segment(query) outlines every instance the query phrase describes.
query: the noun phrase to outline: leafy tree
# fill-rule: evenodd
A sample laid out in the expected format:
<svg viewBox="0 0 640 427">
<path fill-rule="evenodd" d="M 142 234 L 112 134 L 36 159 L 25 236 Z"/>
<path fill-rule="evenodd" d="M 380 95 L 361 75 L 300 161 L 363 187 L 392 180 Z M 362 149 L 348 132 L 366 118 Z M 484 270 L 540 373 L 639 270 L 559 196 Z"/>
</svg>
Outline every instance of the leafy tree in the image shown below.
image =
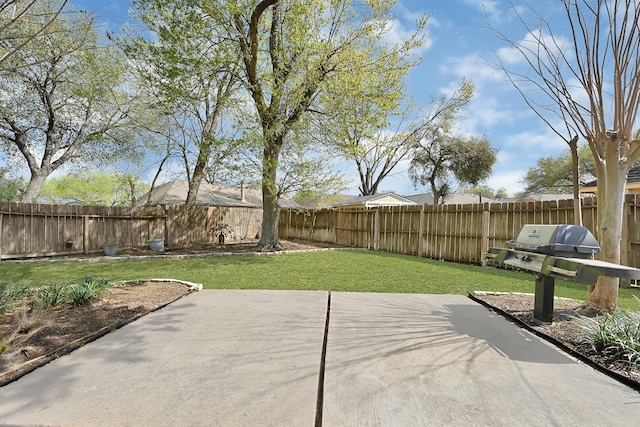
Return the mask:
<svg viewBox="0 0 640 427">
<path fill-rule="evenodd" d="M 328 149 L 321 145 L 311 145 L 312 132 L 307 131 L 305 125 L 300 125 L 289 134 L 281 152 L 276 179 L 277 198 L 288 197 L 296 200 L 307 198 L 314 199 L 323 195 L 344 191 L 347 187 L 347 179 L 342 173 L 333 171 L 332 164 L 334 158 Z M 248 129 L 244 131 L 247 140 L 240 144 L 243 149 L 233 155 L 233 161 L 229 162 L 229 167 L 211 171 L 216 172 L 219 180 L 234 185 L 241 181 L 247 183 L 250 187 L 260 188 L 261 184 L 260 180 L 262 169 L 262 145 L 258 129 Z"/>
<path fill-rule="evenodd" d="M 416 145 L 409 131 L 401 130 L 404 120 L 399 121 L 397 132 L 384 131 L 392 119 L 406 115 L 408 108 L 402 109 L 401 104 L 406 97 L 403 80 L 406 75 L 417 63 L 408 49 L 402 49 L 375 61 L 354 61 L 354 67 L 365 63 L 366 68 L 355 70 L 347 76 L 333 76 L 328 81 L 327 88 L 320 98 L 320 106 L 322 113 L 317 122 L 318 133 L 324 141 L 329 141 L 340 155 L 355 163 L 360 179 L 360 195 L 376 194 L 381 183 Z M 370 48 L 353 53 L 357 55 L 371 55 L 374 49 Z M 415 43 L 416 48 L 423 42 L 425 38 L 418 38 Z"/>
<path fill-rule="evenodd" d="M 509 198 L 509 196 L 506 190 L 507 189 L 501 188 L 495 191 L 494 198 L 497 199 L 504 199 Z"/>
<path fill-rule="evenodd" d="M 496 151 L 486 139 L 478 137 L 464 138 L 460 137 L 438 136 L 433 138 L 427 143 L 422 145 L 415 151 L 409 167 L 409 177 L 415 185 L 430 185 L 435 203 L 443 202 L 451 192 L 452 185 L 451 177 L 455 178 L 461 184 L 467 183 L 475 186 L 481 181 L 489 177 L 496 158 Z"/>
<path fill-rule="evenodd" d="M 464 108 L 472 97 L 475 87 L 471 81 L 463 80 L 457 90 L 449 97 L 432 98 L 429 104 L 417 115 L 422 118 L 407 122 L 400 120 L 395 131 L 383 130 L 392 117 L 406 115 L 408 111 L 399 109 L 398 102 L 403 95 L 401 78 L 414 64 L 408 62 L 399 71 L 393 70 L 387 71 L 388 75 L 378 71 L 370 75 L 382 74 L 378 77 L 382 87 L 370 87 L 365 80 L 360 91 L 348 92 L 355 84 L 351 84 L 340 93 L 333 91 L 328 93 L 329 103 L 332 119 L 323 124 L 330 132 L 322 132 L 338 149 L 341 154 L 355 163 L 360 179 L 360 195 L 376 194 L 381 183 L 401 161 L 405 160 L 417 146 L 417 142 L 428 128 L 438 127 L 449 130 L 460 117 L 459 111 Z"/>
<path fill-rule="evenodd" d="M 594 157 L 598 183 L 598 235 L 601 251 L 600 260 L 620 263 L 624 195 L 627 175 L 631 167 L 640 157 L 640 139 L 634 133 L 640 105 L 640 18 L 640 7 L 633 0 L 561 0 L 561 18 L 552 22 L 547 14 L 524 2 L 513 8 L 525 32 L 525 36 L 517 40 L 495 32 L 518 53 L 527 65 L 524 71 L 509 69 L 502 62 L 501 67 L 534 111 L 558 134 L 569 134 L 576 143 L 579 135 L 587 141 Z M 598 310 L 613 310 L 616 306 L 618 291 L 618 278 L 600 277 L 596 285 L 589 289 L 589 304 Z"/>
<path fill-rule="evenodd" d="M 8 169 L 0 166 L 0 202 L 8 202 L 17 201 L 24 190 L 26 184 L 23 179 L 11 179 L 7 177 Z"/>
<path fill-rule="evenodd" d="M 150 130 L 164 137 L 169 145 L 167 153 L 180 159 L 184 166 L 189 188 L 185 204 L 195 204 L 200 184 L 207 175 L 211 176 L 210 169 L 219 167 L 235 148 L 234 139 L 222 135 L 222 119 L 225 112 L 238 107 L 238 68 L 240 63 L 236 45 L 225 43 L 226 34 L 223 29 L 209 23 L 197 3 L 187 0 L 135 0 L 133 16 L 144 25 L 144 36 L 135 36 L 129 32 L 119 39 L 147 89 L 155 99 L 154 105 L 165 117 L 155 124 Z"/>
<path fill-rule="evenodd" d="M 127 124 L 131 123 L 132 101 L 123 85 L 126 72 L 124 60 L 113 47 L 100 46 L 98 34 L 94 29 L 92 16 L 84 11 L 57 17 L 49 26 L 47 32 L 39 35 L 37 43 L 31 43 L 20 47 L 20 34 L 31 34 L 43 25 L 41 21 L 19 20 L 10 28 L 19 35 L 13 40 L 15 53 L 6 61 L 5 71 L 0 74 L 0 141 L 10 160 L 27 165 L 30 173 L 29 183 L 21 199 L 22 202 L 33 202 L 37 197 L 47 177 L 64 165 L 83 164 L 103 164 L 135 159 L 135 138 Z M 56 1 L 46 0 L 33 5 L 33 13 L 48 16 L 54 13 Z"/>
<path fill-rule="evenodd" d="M 413 46 L 416 40 L 410 40 L 391 51 L 375 41 L 379 40 L 391 29 L 387 24 L 394 1 L 372 0 L 362 3 L 345 0 L 326 1 L 322 0 L 246 0 L 230 3 L 213 1 L 203 3 L 208 16 L 217 17 L 218 23 L 229 31 L 229 39 L 238 46 L 243 63 L 242 78 L 259 118 L 262 131 L 263 154 L 262 163 L 263 221 L 259 247 L 280 247 L 278 234 L 277 173 L 281 151 L 288 135 L 299 121 L 312 110 L 312 105 L 327 87 L 329 79 L 333 77 L 347 78 L 353 74 L 370 68 L 372 64 L 385 65 L 382 59 Z M 376 51 L 365 51 L 375 46 Z M 360 54 L 363 49 L 367 54 Z"/>
<path fill-rule="evenodd" d="M 420 141 L 420 146 L 415 151 L 408 170 L 409 176 L 415 186 L 422 185 L 430 185 L 435 204 L 443 202 L 451 192 L 452 185 L 451 178 L 455 178 L 459 183 L 476 185 L 481 181 L 489 177 L 496 159 L 496 149 L 483 137 L 474 136 L 468 137 L 454 137 L 444 133 L 440 127 L 424 133 Z"/>
<path fill-rule="evenodd" d="M 49 31 L 54 30 L 51 26 L 62 12 L 69 0 L 61 0 L 58 5 L 47 13 L 43 13 L 35 6 L 38 0 L 0 0 L 0 69 L 4 70 L 33 65 L 36 60 L 29 62 L 10 62 L 11 57 L 26 48 L 38 43 L 40 37 L 44 37 Z M 24 25 L 27 21 L 37 21 L 39 25 Z M 17 27 L 21 27 L 19 31 L 15 31 Z M 30 28 L 25 32 L 23 28 Z"/>
<path fill-rule="evenodd" d="M 134 206 L 140 196 L 148 191 L 149 186 L 133 175 L 125 173 L 103 173 L 92 169 L 49 179 L 44 184 L 39 200 L 60 204 L 73 203 L 80 203 L 85 205 L 106 206 Z"/>
<path fill-rule="evenodd" d="M 566 193 L 573 187 L 573 179 L 572 154 L 568 151 L 557 157 L 546 157 L 538 159 L 536 166 L 529 169 L 523 178 L 522 183 L 526 185 L 522 195 L 527 195 L 545 193 L 557 194 Z M 582 185 L 594 179 L 596 172 L 593 157 L 588 146 L 585 145 L 579 149 L 579 184 Z"/>
</svg>

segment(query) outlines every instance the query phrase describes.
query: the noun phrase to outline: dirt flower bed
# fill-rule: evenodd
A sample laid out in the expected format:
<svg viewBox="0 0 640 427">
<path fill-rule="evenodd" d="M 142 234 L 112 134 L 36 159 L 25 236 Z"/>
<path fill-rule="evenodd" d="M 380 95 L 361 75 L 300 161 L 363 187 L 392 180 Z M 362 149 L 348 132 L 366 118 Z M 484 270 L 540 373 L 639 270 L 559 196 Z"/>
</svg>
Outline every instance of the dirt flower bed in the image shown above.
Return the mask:
<svg viewBox="0 0 640 427">
<path fill-rule="evenodd" d="M 178 281 L 137 281 L 125 283 L 107 288 L 97 301 L 90 304 L 74 307 L 70 304 L 44 310 L 30 309 L 26 300 L 4 313 L 0 313 L 0 386 L 10 383 L 39 367 L 151 312 L 163 307 L 192 292 L 192 288 Z M 145 256 L 202 256 L 229 253 L 241 254 L 261 251 L 256 246 L 254 241 L 224 245 L 204 245 L 193 247 L 174 247 L 162 252 L 154 252 L 148 249 L 122 249 L 118 256 L 128 257 Z M 282 250 L 289 251 L 315 250 L 335 246 L 292 241 L 284 241 Z M 98 258 L 108 259 L 99 253 L 61 258 L 68 260 L 86 261 Z M 20 262 L 56 262 L 60 258 L 38 260 L 32 259 Z"/>
<path fill-rule="evenodd" d="M 589 364 L 640 391 L 640 366 L 631 364 L 605 355 L 599 354 L 586 345 L 585 332 L 578 319 L 579 316 L 594 317 L 594 315 L 582 309 L 579 302 L 569 299 L 555 298 L 554 303 L 553 323 L 549 324 L 539 324 L 535 322 L 533 317 L 534 295 L 530 294 L 493 293 L 475 293 L 473 297 L 501 314 L 505 314 L 524 327 L 558 345 L 564 350 Z"/>
<path fill-rule="evenodd" d="M 47 310 L 28 309 L 20 306 L 1 315 L 0 330 L 0 343 L 4 350 L 0 355 L 0 386 L 9 383 L 42 365 L 106 334 L 146 314 L 164 306 L 191 292 L 191 288 L 182 283 L 146 281 L 127 283 L 107 288 L 98 301 L 88 305 L 74 307 L 70 304 Z"/>
</svg>

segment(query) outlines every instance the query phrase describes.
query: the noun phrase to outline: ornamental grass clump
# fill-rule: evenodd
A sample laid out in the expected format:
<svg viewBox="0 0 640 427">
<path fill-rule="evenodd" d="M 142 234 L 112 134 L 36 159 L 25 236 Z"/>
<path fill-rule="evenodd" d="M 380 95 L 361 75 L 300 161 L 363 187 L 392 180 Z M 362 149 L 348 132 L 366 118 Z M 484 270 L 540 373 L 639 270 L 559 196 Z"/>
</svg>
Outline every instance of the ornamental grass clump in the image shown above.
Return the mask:
<svg viewBox="0 0 640 427">
<path fill-rule="evenodd" d="M 24 297 L 28 294 L 29 290 L 28 286 L 22 285 L 18 285 L 11 283 L 0 283 L 0 314 L 5 313 L 12 306 L 14 302 L 19 300 Z"/>
<path fill-rule="evenodd" d="M 66 291 L 69 284 L 65 283 L 55 283 L 38 288 L 35 292 L 35 296 L 31 304 L 32 308 L 44 310 L 60 306 L 66 301 Z"/>
<path fill-rule="evenodd" d="M 585 332 L 585 345 L 593 351 L 601 355 L 636 366 L 640 364 L 640 313 L 632 311 L 618 310 L 613 312 L 608 313 L 596 318 L 590 318 L 584 317 L 580 319 L 580 324 Z"/>
<path fill-rule="evenodd" d="M 98 299 L 108 286 L 108 281 L 103 279 L 94 279 L 87 277 L 79 283 L 55 283 L 36 289 L 30 306 L 35 309 L 46 310 L 46 309 L 58 307 L 64 304 L 69 303 L 75 307 L 88 304 Z"/>
<path fill-rule="evenodd" d="M 108 286 L 108 282 L 103 279 L 97 279 L 85 278 L 81 283 L 70 285 L 67 288 L 66 294 L 69 301 L 75 307 L 89 304 L 98 299 Z"/>
</svg>

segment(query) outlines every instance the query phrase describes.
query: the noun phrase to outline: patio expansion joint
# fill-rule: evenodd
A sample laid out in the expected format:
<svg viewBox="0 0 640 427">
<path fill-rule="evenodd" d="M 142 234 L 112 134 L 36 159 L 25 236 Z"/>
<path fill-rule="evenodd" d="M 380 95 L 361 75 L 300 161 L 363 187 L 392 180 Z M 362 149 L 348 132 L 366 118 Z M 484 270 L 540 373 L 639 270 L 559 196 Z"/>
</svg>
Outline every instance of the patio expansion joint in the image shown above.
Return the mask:
<svg viewBox="0 0 640 427">
<path fill-rule="evenodd" d="M 324 392 L 324 382 L 328 335 L 330 318 L 331 302 L 331 293 L 329 290 L 327 300 L 327 308 L 326 312 L 324 333 L 323 340 L 320 363 L 318 378 L 318 385 L 316 405 L 315 427 L 321 427 L 322 425 L 323 404 Z"/>
</svg>

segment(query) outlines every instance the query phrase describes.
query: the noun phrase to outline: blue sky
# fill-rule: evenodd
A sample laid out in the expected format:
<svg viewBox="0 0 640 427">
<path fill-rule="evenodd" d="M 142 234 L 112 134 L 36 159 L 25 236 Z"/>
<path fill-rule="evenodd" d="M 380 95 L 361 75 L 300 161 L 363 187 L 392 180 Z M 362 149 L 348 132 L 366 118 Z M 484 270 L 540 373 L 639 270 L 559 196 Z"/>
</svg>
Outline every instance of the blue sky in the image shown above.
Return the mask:
<svg viewBox="0 0 640 427">
<path fill-rule="evenodd" d="M 521 179 L 526 171 L 534 166 L 540 157 L 557 156 L 566 150 L 566 143 L 557 137 L 528 107 L 517 92 L 508 82 L 502 72 L 491 65 L 497 51 L 503 57 L 515 61 L 511 51 L 487 28 L 487 22 L 501 31 L 510 31 L 517 40 L 525 36 L 524 30 L 515 18 L 509 0 L 399 0 L 396 6 L 397 20 L 393 28 L 395 35 L 400 36 L 410 33 L 417 18 L 425 12 L 430 14 L 428 25 L 428 38 L 424 48 L 417 53 L 422 59 L 421 64 L 408 76 L 407 89 L 418 104 L 426 105 L 431 97 L 451 93 L 463 78 L 469 79 L 476 84 L 476 92 L 465 113 L 466 118 L 461 124 L 458 133 L 484 135 L 499 151 L 492 177 L 486 182 L 493 189 L 505 188 L 511 196 L 522 189 Z M 99 20 L 115 30 L 127 19 L 130 0 L 74 0 L 77 5 L 96 12 Z M 429 191 L 424 188 L 415 189 L 406 175 L 406 161 L 381 185 L 381 191 L 391 191 L 405 195 Z M 354 171 L 352 193 L 357 193 L 357 176 Z M 549 1 L 534 2 L 536 7 Z"/>
</svg>

